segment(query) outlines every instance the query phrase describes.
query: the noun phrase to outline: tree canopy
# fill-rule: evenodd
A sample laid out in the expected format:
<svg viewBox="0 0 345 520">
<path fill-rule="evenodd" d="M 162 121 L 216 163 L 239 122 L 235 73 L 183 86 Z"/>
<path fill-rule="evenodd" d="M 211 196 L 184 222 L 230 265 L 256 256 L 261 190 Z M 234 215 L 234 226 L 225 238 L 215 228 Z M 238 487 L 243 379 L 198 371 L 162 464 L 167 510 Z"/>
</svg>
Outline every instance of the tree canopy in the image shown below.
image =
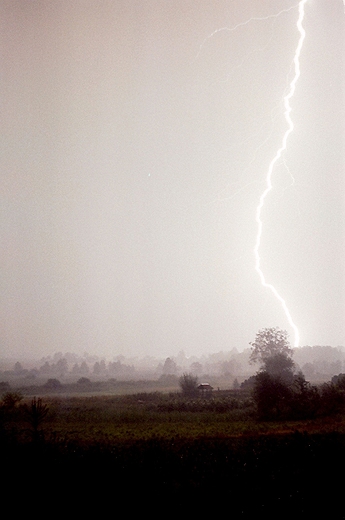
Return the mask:
<svg viewBox="0 0 345 520">
<path fill-rule="evenodd" d="M 295 364 L 292 359 L 293 350 L 290 346 L 287 332 L 278 328 L 266 328 L 260 330 L 256 335 L 255 341 L 251 343 L 252 347 L 252 351 L 250 357 L 250 363 L 259 363 L 261 371 L 265 371 L 272 376 L 279 377 L 284 380 L 287 381 L 292 378 Z"/>
<path fill-rule="evenodd" d="M 183 395 L 190 397 L 197 395 L 198 381 L 198 377 L 191 374 L 187 374 L 185 373 L 180 377 L 179 382 L 182 392 Z"/>
<path fill-rule="evenodd" d="M 293 354 L 293 351 L 288 340 L 288 332 L 277 328 L 263 328 L 256 335 L 255 341 L 250 343 L 252 350 L 250 357 L 250 361 L 253 363 L 259 363 L 265 366 L 267 359 L 277 355 L 282 355 L 291 358 Z"/>
</svg>

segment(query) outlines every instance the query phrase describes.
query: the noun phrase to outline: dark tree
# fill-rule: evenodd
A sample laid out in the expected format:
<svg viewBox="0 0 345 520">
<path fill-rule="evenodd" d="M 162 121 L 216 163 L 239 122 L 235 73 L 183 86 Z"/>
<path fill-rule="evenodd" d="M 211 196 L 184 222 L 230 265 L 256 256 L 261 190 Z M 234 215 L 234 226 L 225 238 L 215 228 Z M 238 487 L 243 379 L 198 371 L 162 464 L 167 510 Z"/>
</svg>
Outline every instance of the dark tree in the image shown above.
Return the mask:
<svg viewBox="0 0 345 520">
<path fill-rule="evenodd" d="M 198 377 L 191 374 L 184 374 L 180 377 L 179 382 L 179 384 L 181 388 L 182 394 L 189 397 L 193 397 L 197 395 L 198 393 Z"/>
<path fill-rule="evenodd" d="M 43 403 L 41 398 L 36 399 L 36 397 L 34 397 L 31 402 L 31 406 L 25 406 L 25 410 L 27 417 L 28 421 L 31 425 L 33 429 L 33 437 L 34 441 L 39 439 L 40 433 L 39 428 L 46 417 L 48 413 L 49 409 L 47 405 Z"/>
<path fill-rule="evenodd" d="M 255 341 L 251 343 L 252 349 L 250 360 L 251 363 L 258 363 L 260 366 L 260 370 L 266 372 L 272 376 L 280 378 L 287 383 L 291 383 L 293 379 L 294 363 L 292 359 L 293 351 L 289 344 L 287 332 L 276 328 L 267 328 L 259 331 L 256 335 Z"/>
<path fill-rule="evenodd" d="M 23 398 L 23 395 L 19 392 L 6 392 L 2 397 L 2 405 L 6 410 L 11 411 L 18 405 Z"/>
<path fill-rule="evenodd" d="M 48 379 L 44 386 L 48 389 L 55 390 L 61 389 L 62 388 L 62 384 L 61 383 L 58 379 L 54 378 L 49 378 L 51 379 Z"/>
<path fill-rule="evenodd" d="M 291 357 L 293 352 L 288 340 L 288 333 L 285 331 L 278 328 L 263 328 L 256 335 L 255 341 L 250 343 L 252 350 L 250 358 L 250 362 L 264 364 L 267 358 L 269 358 L 277 354 L 282 354 Z"/>
<path fill-rule="evenodd" d="M 288 386 L 282 382 L 279 378 L 273 377 L 266 371 L 262 371 L 257 374 L 254 385 L 253 394 L 253 398 L 257 406 L 259 419 L 278 419 L 286 415 L 288 404 L 291 396 L 291 392 Z"/>
<path fill-rule="evenodd" d="M 273 377 L 279 378 L 279 379 L 287 384 L 292 384 L 294 377 L 294 363 L 292 359 L 285 354 L 282 353 L 278 353 L 265 360 L 264 367 L 265 371 Z"/>
<path fill-rule="evenodd" d="M 344 411 L 345 403 L 345 394 L 343 390 L 338 386 L 330 382 L 328 383 L 324 383 L 321 387 L 321 405 L 322 409 L 321 411 L 323 415 L 330 415 L 339 413 Z"/>
<path fill-rule="evenodd" d="M 331 382 L 340 389 L 343 390 L 345 390 L 345 374 L 341 373 L 340 374 L 333 376 Z"/>
<path fill-rule="evenodd" d="M 293 392 L 291 386 L 294 380 L 294 363 L 292 359 L 293 352 L 288 341 L 288 333 L 277 328 L 266 328 L 259 331 L 256 335 L 255 341 L 251 343 L 252 349 L 250 360 L 251 363 L 258 363 L 260 368 L 254 379 L 253 398 L 256 404 L 259 418 L 263 419 L 280 418 L 287 416 L 290 412 Z"/>
<path fill-rule="evenodd" d="M 176 374 L 177 370 L 177 366 L 175 362 L 175 361 L 168 357 L 165 361 L 163 368 L 163 374 L 172 375 Z"/>
</svg>

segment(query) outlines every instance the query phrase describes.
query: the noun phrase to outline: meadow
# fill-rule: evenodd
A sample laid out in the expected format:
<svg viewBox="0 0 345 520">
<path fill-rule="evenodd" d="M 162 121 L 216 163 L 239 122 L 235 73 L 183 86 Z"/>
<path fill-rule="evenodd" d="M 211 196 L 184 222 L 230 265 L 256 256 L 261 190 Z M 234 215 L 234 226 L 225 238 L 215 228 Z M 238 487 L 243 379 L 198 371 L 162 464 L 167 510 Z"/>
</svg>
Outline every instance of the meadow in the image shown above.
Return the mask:
<svg viewBox="0 0 345 520">
<path fill-rule="evenodd" d="M 166 394 L 159 392 L 114 396 L 103 395 L 85 396 L 47 396 L 42 398 L 49 412 L 40 426 L 41 438 L 48 442 L 52 439 L 77 443 L 81 445 L 100 444 L 104 445 L 119 441 L 160 439 L 169 440 L 179 437 L 189 439 L 199 439 L 203 437 L 226 437 L 253 436 L 263 434 L 305 432 L 316 434 L 334 432 L 345 433 L 345 418 L 341 415 L 317 418 L 312 420 L 286 421 L 260 421 L 256 419 L 255 406 L 248 392 L 229 391 L 219 392 L 220 396 L 209 399 L 187 399 L 176 393 Z M 19 409 L 14 413 L 11 427 L 23 441 L 31 439 L 30 421 L 23 417 Z M 24 399 L 23 404 L 30 407 L 31 399 Z"/>
<path fill-rule="evenodd" d="M 129 491 L 136 496 L 165 497 L 175 506 L 205 504 L 208 500 L 214 505 L 231 504 L 231 511 L 238 517 L 260 511 L 273 514 L 283 510 L 307 513 L 314 504 L 315 493 L 328 508 L 335 506 L 340 496 L 339 469 L 345 461 L 345 414 L 308 420 L 288 421 L 258 421 L 250 394 L 231 391 L 209 399 L 187 399 L 176 393 L 165 394 L 157 392 L 126 395 L 64 396 L 42 396 L 42 402 L 47 412 L 34 428 L 31 410 L 32 400 L 27 398 L 10 411 L 2 413 L 1 444 L 2 467 L 10 483 L 21 475 L 28 486 L 28 475 L 34 476 L 32 482 L 49 492 L 64 487 L 63 497 L 78 484 L 91 493 L 90 497 L 123 496 Z"/>
</svg>

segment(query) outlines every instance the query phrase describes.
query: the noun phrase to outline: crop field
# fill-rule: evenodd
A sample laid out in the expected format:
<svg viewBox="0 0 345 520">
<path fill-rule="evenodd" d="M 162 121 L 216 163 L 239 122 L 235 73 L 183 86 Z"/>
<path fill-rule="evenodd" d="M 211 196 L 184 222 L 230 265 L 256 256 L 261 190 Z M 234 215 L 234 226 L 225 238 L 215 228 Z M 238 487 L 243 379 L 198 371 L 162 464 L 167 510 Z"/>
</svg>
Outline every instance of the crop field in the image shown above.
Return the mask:
<svg viewBox="0 0 345 520">
<path fill-rule="evenodd" d="M 152 394 L 141 394 L 131 396 L 55 397 L 45 398 L 44 402 L 50 410 L 41 428 L 42 436 L 45 440 L 54 439 L 72 440 L 82 445 L 92 443 L 112 443 L 113 441 L 146 440 L 157 438 L 168 440 L 178 437 L 197 439 L 203 437 L 230 437 L 277 433 L 291 433 L 295 432 L 322 433 L 334 431 L 345 433 L 345 420 L 342 416 L 309 421 L 260 422 L 255 419 L 253 406 L 249 398 L 239 401 L 232 398 L 205 400 L 187 400 Z M 15 422 L 18 428 L 19 436 L 23 439 L 31 437 L 27 424 L 16 417 Z"/>
<path fill-rule="evenodd" d="M 210 399 L 184 399 L 175 394 L 162 394 L 157 392 L 123 396 L 55 397 L 42 397 L 47 413 L 34 431 L 30 417 L 30 398 L 6 416 L 2 416 L 1 447 L 2 467 L 6 474 L 18 479 L 18 475 L 36 475 L 33 481 L 50 490 L 63 485 L 65 497 L 77 483 L 90 492 L 92 497 L 102 495 L 104 500 L 115 492 L 118 497 L 128 492 L 153 497 L 163 496 L 173 501 L 173 505 L 199 504 L 211 501 L 219 505 L 229 503 L 236 518 L 258 511 L 272 514 L 281 511 L 308 513 L 315 504 L 313 497 L 318 496 L 319 503 L 331 508 L 339 502 L 341 480 L 338 469 L 345 463 L 345 415 L 305 421 L 264 422 L 256 420 L 252 401 L 249 396 L 226 395 Z"/>
</svg>

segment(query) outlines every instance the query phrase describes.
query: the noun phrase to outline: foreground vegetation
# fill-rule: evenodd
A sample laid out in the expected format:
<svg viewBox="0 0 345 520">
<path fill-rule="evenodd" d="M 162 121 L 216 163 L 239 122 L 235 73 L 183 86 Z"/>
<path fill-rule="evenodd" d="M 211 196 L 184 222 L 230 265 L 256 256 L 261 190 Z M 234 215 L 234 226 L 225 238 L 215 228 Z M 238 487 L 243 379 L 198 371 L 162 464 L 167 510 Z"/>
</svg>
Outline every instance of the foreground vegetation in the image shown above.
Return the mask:
<svg viewBox="0 0 345 520">
<path fill-rule="evenodd" d="M 72 443 L 81 447 L 96 445 L 110 446 L 118 441 L 123 442 L 141 440 L 164 439 L 171 442 L 177 438 L 198 439 L 205 437 L 234 437 L 292 433 L 296 432 L 317 434 L 335 432 L 345 435 L 345 415 L 340 410 L 335 414 L 324 414 L 314 418 L 306 418 L 262 421 L 258 419 L 257 408 L 248 392 L 230 391 L 222 396 L 209 399 L 185 399 L 179 394 L 166 394 L 157 393 L 120 396 L 68 397 L 48 397 L 43 399 L 23 400 L 9 408 L 3 405 L 1 411 L 2 441 L 10 441 L 14 443 L 29 443 L 35 440 L 42 444 L 56 443 L 65 445 Z M 45 414 L 38 418 L 37 406 L 41 402 Z"/>
<path fill-rule="evenodd" d="M 6 475 L 26 475 L 25 482 L 28 487 L 28 475 L 49 493 L 57 485 L 63 485 L 65 497 L 70 485 L 74 489 L 76 482 L 92 492 L 92 497 L 116 492 L 117 498 L 122 493 L 143 494 L 165 496 L 181 506 L 202 496 L 204 503 L 217 499 L 217 505 L 229 503 L 233 514 L 240 516 L 256 511 L 273 512 L 284 510 L 309 512 L 314 493 L 322 493 L 323 500 L 336 502 L 339 485 L 338 467 L 345 462 L 345 414 L 340 412 L 329 416 L 325 415 L 309 420 L 259 421 L 255 404 L 249 391 L 232 391 L 218 394 L 209 399 L 188 399 L 179 394 L 146 393 L 122 396 L 69 397 L 45 397 L 31 400 L 15 394 L 3 398 L 1 410 L 1 452 L 2 468 Z M 245 499 L 249 492 L 252 500 Z"/>
<path fill-rule="evenodd" d="M 77 484 L 88 504 L 93 500 L 99 505 L 107 502 L 108 510 L 127 501 L 130 508 L 132 502 L 143 505 L 146 500 L 151 510 L 157 500 L 168 499 L 164 506 L 170 509 L 191 506 L 194 516 L 206 506 L 211 504 L 213 513 L 226 511 L 234 517 L 249 517 L 260 512 L 269 517 L 282 513 L 309 518 L 317 510 L 317 514 L 337 512 L 342 505 L 342 481 L 339 471 L 345 463 L 345 375 L 341 374 L 319 387 L 311 386 L 300 372 L 296 374 L 285 334 L 273 329 L 263 329 L 253 344 L 253 359 L 260 362 L 260 371 L 238 390 L 218 391 L 198 384 L 197 378 L 187 373 L 180 380 L 181 392 L 147 392 L 123 395 L 83 395 L 43 394 L 36 399 L 10 390 L 4 394 L 0 408 L 0 454 L 3 471 L 11 488 L 21 475 L 27 489 L 32 485 L 30 500 L 37 495 L 36 486 L 56 504 L 56 490 L 60 490 L 59 502 L 65 497 L 70 507 L 73 496 L 80 509 L 80 495 L 73 495 Z"/>
</svg>

